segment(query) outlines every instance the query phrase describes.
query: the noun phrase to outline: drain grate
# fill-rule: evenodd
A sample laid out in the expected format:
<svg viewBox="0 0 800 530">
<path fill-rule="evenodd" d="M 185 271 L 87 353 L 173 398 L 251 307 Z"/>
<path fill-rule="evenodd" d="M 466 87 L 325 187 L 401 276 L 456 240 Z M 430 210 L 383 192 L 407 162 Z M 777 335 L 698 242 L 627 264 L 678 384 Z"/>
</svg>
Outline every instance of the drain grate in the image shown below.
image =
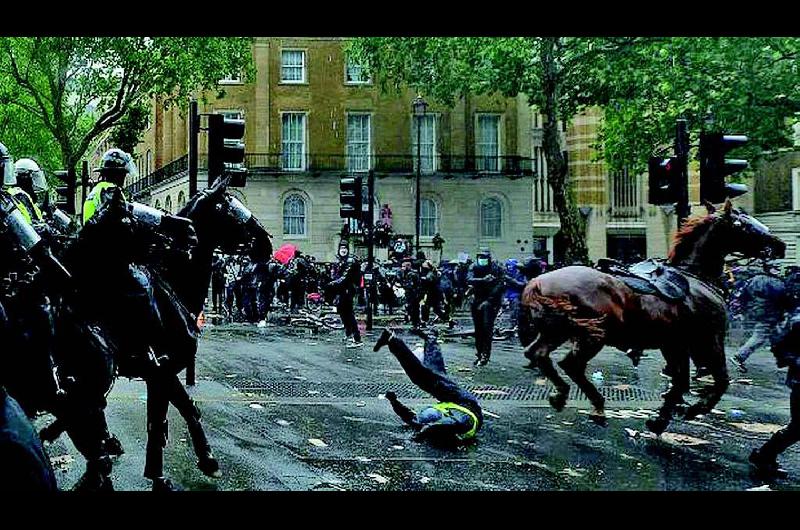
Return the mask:
<svg viewBox="0 0 800 530">
<path fill-rule="evenodd" d="M 243 377 L 236 377 L 225 381 L 240 392 L 279 398 L 312 399 L 327 398 L 331 399 L 376 397 L 389 390 L 394 391 L 399 398 L 412 399 L 428 398 L 427 394 L 411 383 L 373 382 L 312 382 L 289 379 L 276 379 L 260 380 Z M 482 400 L 525 401 L 546 401 L 552 387 L 546 386 L 520 386 L 464 385 L 466 389 L 474 393 Z M 656 393 L 636 387 L 626 386 L 624 388 L 614 387 L 599 387 L 601 393 L 609 402 L 656 402 L 661 400 Z M 571 387 L 570 400 L 587 401 L 585 394 L 575 387 Z"/>
</svg>

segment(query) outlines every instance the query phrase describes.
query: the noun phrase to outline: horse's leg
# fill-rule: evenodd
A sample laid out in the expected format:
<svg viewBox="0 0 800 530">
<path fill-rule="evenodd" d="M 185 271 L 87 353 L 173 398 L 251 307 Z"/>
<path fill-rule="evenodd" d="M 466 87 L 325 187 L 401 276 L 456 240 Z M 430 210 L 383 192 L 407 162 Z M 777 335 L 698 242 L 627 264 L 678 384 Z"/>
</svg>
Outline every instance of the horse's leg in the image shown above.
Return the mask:
<svg viewBox="0 0 800 530">
<path fill-rule="evenodd" d="M 666 429 L 670 422 L 676 409 L 680 404 L 684 403 L 683 396 L 689 389 L 689 359 L 688 352 L 684 349 L 671 349 L 667 350 L 661 350 L 668 365 L 672 367 L 673 373 L 671 378 L 672 384 L 668 391 L 662 395 L 664 402 L 658 412 L 656 418 L 651 418 L 646 421 L 647 428 L 652 432 L 658 435 L 662 434 Z"/>
<path fill-rule="evenodd" d="M 221 476 L 218 463 L 214 456 L 200 420 L 201 414 L 199 410 L 176 375 L 170 378 L 170 401 L 180 413 L 186 423 L 192 442 L 193 448 L 198 458 L 198 467 L 204 474 L 214 477 Z"/>
<path fill-rule="evenodd" d="M 710 348 L 707 366 L 710 370 L 713 381 L 712 386 L 701 393 L 701 399 L 696 403 L 688 408 L 686 412 L 685 419 L 690 420 L 701 414 L 707 414 L 714 408 L 726 391 L 729 385 L 729 378 L 724 348 L 724 334 L 719 334 L 713 338 Z"/>
<path fill-rule="evenodd" d="M 168 439 L 168 428 L 167 415 L 169 403 L 168 389 L 165 385 L 164 377 L 159 374 L 151 374 L 146 378 L 147 394 L 147 439 L 144 477 L 154 481 L 163 480 L 163 452 Z"/>
<path fill-rule="evenodd" d="M 593 411 L 590 415 L 590 419 L 599 425 L 606 426 L 607 422 L 604 410 L 605 399 L 595 386 L 588 379 L 585 372 L 588 362 L 597 355 L 602 348 L 602 344 L 583 342 L 579 342 L 576 348 L 570 352 L 558 363 L 569 377 L 573 380 L 584 393 L 590 401 L 593 407 Z"/>
<path fill-rule="evenodd" d="M 555 388 L 548 398 L 551 405 L 555 410 L 560 411 L 565 407 L 568 398 L 569 390 L 569 386 L 565 380 L 559 375 L 552 362 L 549 355 L 553 351 L 565 341 L 561 340 L 554 340 L 541 333 L 536 340 L 527 347 L 524 351 L 525 356 L 532 361 L 537 363 L 541 371 L 550 382 L 554 384 Z"/>
<path fill-rule="evenodd" d="M 112 463 L 104 447 L 104 442 L 107 432 L 107 425 L 103 408 L 85 403 L 78 404 L 74 402 L 69 409 L 58 416 L 56 421 L 63 427 L 76 448 L 86 460 L 86 470 L 74 487 L 78 491 L 113 491 L 113 487 L 110 477 Z"/>
</svg>

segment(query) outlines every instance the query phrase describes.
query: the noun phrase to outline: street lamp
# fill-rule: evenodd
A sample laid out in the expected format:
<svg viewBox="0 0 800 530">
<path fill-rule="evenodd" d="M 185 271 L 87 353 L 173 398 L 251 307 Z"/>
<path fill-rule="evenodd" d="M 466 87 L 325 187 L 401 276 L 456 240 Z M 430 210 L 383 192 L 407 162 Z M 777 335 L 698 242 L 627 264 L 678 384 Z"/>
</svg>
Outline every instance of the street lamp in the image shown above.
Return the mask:
<svg viewBox="0 0 800 530">
<path fill-rule="evenodd" d="M 427 102 L 419 95 L 412 102 L 413 113 L 417 120 L 417 164 L 416 187 L 415 199 L 416 203 L 415 208 L 415 240 L 416 252 L 418 253 L 420 249 L 420 192 L 421 170 L 421 126 L 422 118 L 425 114 L 428 106 Z"/>
</svg>

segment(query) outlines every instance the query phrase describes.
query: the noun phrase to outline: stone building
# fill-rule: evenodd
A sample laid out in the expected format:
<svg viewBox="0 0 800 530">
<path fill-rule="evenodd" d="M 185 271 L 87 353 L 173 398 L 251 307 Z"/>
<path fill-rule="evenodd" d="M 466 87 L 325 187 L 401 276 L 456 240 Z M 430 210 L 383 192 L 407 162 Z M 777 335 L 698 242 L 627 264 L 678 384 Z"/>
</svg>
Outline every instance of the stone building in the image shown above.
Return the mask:
<svg viewBox="0 0 800 530">
<path fill-rule="evenodd" d="M 466 97 L 450 109 L 432 102 L 423 117 L 414 117 L 411 104 L 416 95 L 407 89 L 385 95 L 356 65 L 347 64 L 341 38 L 257 38 L 254 44 L 255 81 L 245 83 L 235 76 L 219 81 L 225 97 L 208 94 L 206 103 L 200 102 L 200 113 L 218 112 L 246 119 L 246 165 L 249 171 L 247 186 L 236 191 L 273 235 L 276 247 L 288 241 L 322 260 L 334 260 L 343 221 L 339 217 L 339 177 L 375 170 L 376 178 L 376 216 L 385 203 L 391 208 L 395 233 L 413 235 L 415 230 L 415 178 L 417 166 L 417 129 L 419 125 L 421 185 L 421 245 L 430 257 L 439 258 L 439 252 L 431 252 L 433 236 L 438 232 L 445 240 L 442 257 L 452 259 L 463 253 L 474 255 L 479 246 L 488 245 L 499 258 L 529 256 L 533 250 L 532 227 L 532 164 L 527 143 L 527 122 L 519 124 L 530 112 L 521 99 L 490 96 Z M 129 195 L 174 213 L 186 202 L 188 192 L 186 108 L 167 108 L 155 103 L 151 123 L 135 154 L 142 178 L 128 185 Z M 200 188 L 205 187 L 205 134 L 200 134 Z"/>
</svg>

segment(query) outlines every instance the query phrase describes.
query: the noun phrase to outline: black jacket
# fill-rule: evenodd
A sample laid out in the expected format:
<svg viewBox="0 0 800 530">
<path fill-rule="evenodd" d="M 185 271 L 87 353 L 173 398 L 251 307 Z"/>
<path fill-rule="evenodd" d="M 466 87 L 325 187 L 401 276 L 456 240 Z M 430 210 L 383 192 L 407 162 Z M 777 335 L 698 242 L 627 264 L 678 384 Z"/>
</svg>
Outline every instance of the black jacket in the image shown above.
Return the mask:
<svg viewBox="0 0 800 530">
<path fill-rule="evenodd" d="M 33 427 L 16 401 L 6 393 L 4 388 L 0 386 L 0 469 L 4 470 L 0 476 L 0 491 L 54 491 L 58 489 L 50 462 Z"/>
<path fill-rule="evenodd" d="M 505 283 L 504 279 L 506 275 L 502 267 L 493 260 L 487 266 L 481 266 L 475 263 L 470 266 L 467 276 L 467 284 L 473 287 L 474 299 L 473 304 L 479 304 L 485 301 L 489 301 L 490 303 L 500 305 L 505 288 Z"/>
</svg>

